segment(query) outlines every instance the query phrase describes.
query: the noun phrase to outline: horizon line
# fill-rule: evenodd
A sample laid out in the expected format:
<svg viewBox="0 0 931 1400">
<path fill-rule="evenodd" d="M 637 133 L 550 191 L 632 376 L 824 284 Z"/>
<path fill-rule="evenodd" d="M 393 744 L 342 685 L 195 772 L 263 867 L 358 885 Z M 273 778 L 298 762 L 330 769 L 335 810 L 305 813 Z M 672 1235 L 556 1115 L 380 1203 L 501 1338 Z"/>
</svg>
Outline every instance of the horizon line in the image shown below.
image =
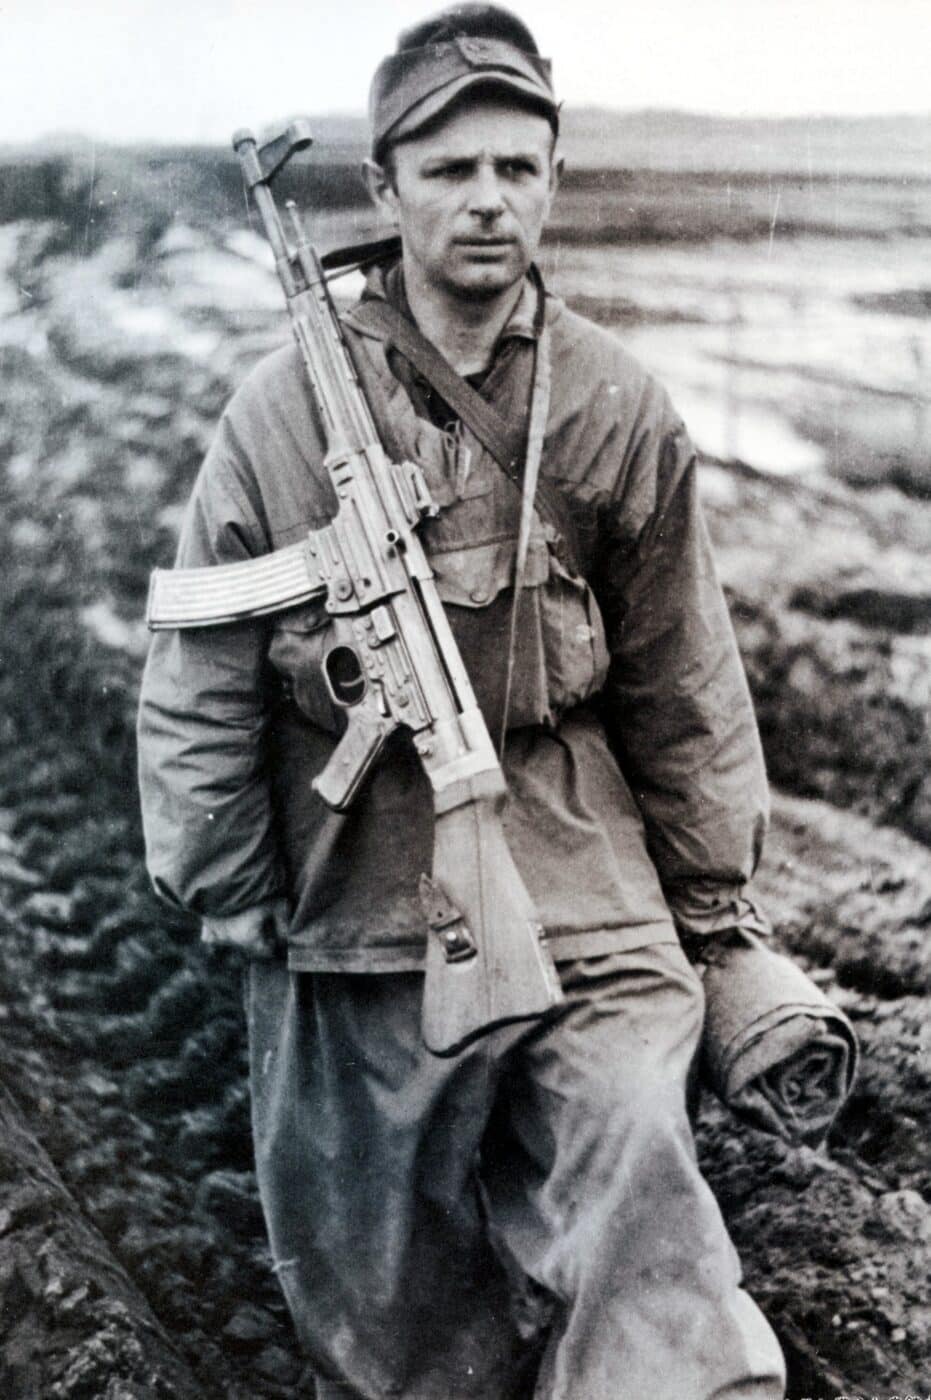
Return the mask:
<svg viewBox="0 0 931 1400">
<path fill-rule="evenodd" d="M 562 113 L 570 118 L 603 114 L 622 119 L 652 116 L 721 123 L 738 126 L 764 122 L 774 125 L 840 121 L 860 125 L 872 122 L 931 122 L 931 106 L 924 110 L 878 110 L 866 113 L 843 111 L 812 111 L 787 114 L 761 111 L 736 114 L 716 110 L 648 105 L 630 107 L 601 104 L 563 104 Z M 52 128 L 31 137 L 0 141 L 0 150 L 9 151 L 34 149 L 45 144 L 64 146 L 68 144 L 107 146 L 126 149 L 141 146 L 197 146 L 222 148 L 226 143 L 219 138 L 173 135 L 140 136 L 127 140 L 65 128 Z M 358 109 L 329 109 L 307 114 L 312 122 L 343 121 L 368 126 L 367 115 Z"/>
</svg>

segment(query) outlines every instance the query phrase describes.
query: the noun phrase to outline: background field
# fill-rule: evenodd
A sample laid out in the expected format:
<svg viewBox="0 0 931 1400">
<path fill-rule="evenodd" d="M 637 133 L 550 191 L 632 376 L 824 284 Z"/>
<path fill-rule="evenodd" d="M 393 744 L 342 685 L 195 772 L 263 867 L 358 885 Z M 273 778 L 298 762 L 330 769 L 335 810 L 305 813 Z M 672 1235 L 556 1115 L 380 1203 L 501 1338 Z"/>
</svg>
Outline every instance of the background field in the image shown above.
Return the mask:
<svg viewBox="0 0 931 1400">
<path fill-rule="evenodd" d="M 250 364 L 287 335 L 277 285 L 230 154 L 212 150 L 121 150 L 76 145 L 0 153 L 0 540 L 3 558 L 0 759 L 0 1114 L 8 1131 L 0 1148 L 0 1394 L 30 1398 L 310 1395 L 270 1270 L 252 1176 L 237 969 L 200 951 L 191 923 L 157 907 L 144 878 L 134 784 L 133 717 L 145 640 L 142 619 L 149 568 L 170 562 L 181 510 L 221 407 Z M 791 1395 L 926 1393 L 931 1385 L 928 999 L 931 995 L 931 708 L 931 120 L 738 123 L 653 112 L 634 119 L 577 112 L 565 133 L 569 168 L 542 259 L 551 288 L 608 326 L 666 382 L 702 449 L 705 499 L 776 786 L 774 825 L 759 886 L 786 946 L 853 1016 L 866 1053 L 858 1087 L 825 1152 L 791 1151 L 703 1106 L 700 1151 L 744 1259 L 749 1286 L 777 1325 L 791 1359 Z M 313 210 L 321 248 L 374 232 L 352 164 L 363 148 L 358 124 L 321 122 L 319 151 L 290 177 L 291 192 Z"/>
</svg>

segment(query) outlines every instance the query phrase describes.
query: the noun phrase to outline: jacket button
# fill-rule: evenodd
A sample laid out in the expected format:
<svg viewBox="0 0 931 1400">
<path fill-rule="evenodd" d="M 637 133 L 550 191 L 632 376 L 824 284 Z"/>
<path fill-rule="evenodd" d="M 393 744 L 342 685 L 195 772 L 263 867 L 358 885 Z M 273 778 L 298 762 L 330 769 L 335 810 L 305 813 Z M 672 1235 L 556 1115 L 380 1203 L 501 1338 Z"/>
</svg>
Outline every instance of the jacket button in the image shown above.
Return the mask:
<svg viewBox="0 0 931 1400">
<path fill-rule="evenodd" d="M 482 587 L 476 587 L 471 590 L 470 595 L 471 600 L 478 604 L 487 602 L 489 598 L 489 589 Z"/>
</svg>

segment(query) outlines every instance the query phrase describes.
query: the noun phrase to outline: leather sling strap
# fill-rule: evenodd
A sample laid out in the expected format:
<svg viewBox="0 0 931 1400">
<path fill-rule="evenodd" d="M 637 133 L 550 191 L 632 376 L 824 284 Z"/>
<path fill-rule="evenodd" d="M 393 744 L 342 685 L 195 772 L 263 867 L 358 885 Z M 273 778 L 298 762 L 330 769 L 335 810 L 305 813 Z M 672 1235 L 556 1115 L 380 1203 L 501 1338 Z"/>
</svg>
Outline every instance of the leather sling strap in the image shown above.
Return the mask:
<svg viewBox="0 0 931 1400">
<path fill-rule="evenodd" d="M 346 273 L 365 269 L 379 262 L 400 257 L 402 252 L 402 244 L 399 236 L 394 235 L 389 237 L 374 240 L 331 251 L 323 255 L 320 261 L 322 267 L 329 275 L 327 279 L 329 281 Z"/>
</svg>

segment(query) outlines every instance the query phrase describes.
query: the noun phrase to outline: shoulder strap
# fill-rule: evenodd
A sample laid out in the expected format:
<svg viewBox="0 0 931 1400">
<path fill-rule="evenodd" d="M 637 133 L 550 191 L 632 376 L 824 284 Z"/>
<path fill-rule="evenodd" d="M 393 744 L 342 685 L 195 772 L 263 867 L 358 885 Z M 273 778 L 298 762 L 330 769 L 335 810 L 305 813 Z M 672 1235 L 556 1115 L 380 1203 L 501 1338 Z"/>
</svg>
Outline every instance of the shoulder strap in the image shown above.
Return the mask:
<svg viewBox="0 0 931 1400">
<path fill-rule="evenodd" d="M 366 306 L 366 319 L 376 324 L 386 338 L 432 385 L 447 403 L 467 425 L 504 470 L 515 479 L 520 479 L 520 466 L 523 454 L 523 432 L 514 430 L 489 402 L 462 377 L 453 368 L 441 353 L 404 314 L 385 300 L 370 301 Z"/>
<path fill-rule="evenodd" d="M 403 313 L 386 301 L 373 299 L 365 303 L 366 320 L 383 332 L 387 343 L 392 345 L 423 375 L 474 434 L 510 479 L 523 493 L 524 444 L 524 429 L 512 427 L 485 398 L 457 373 L 441 353 Z M 543 478 L 538 476 L 533 500 L 540 514 L 559 532 L 576 567 L 575 553 L 567 507 L 557 488 Z"/>
<path fill-rule="evenodd" d="M 516 556 L 502 712 L 499 758 L 503 763 L 517 651 L 517 629 L 520 598 L 523 590 L 533 515 L 537 503 L 539 476 L 550 396 L 550 367 L 549 328 L 543 325 L 538 343 L 530 407 L 527 445 L 522 486 L 522 502 Z"/>
</svg>

